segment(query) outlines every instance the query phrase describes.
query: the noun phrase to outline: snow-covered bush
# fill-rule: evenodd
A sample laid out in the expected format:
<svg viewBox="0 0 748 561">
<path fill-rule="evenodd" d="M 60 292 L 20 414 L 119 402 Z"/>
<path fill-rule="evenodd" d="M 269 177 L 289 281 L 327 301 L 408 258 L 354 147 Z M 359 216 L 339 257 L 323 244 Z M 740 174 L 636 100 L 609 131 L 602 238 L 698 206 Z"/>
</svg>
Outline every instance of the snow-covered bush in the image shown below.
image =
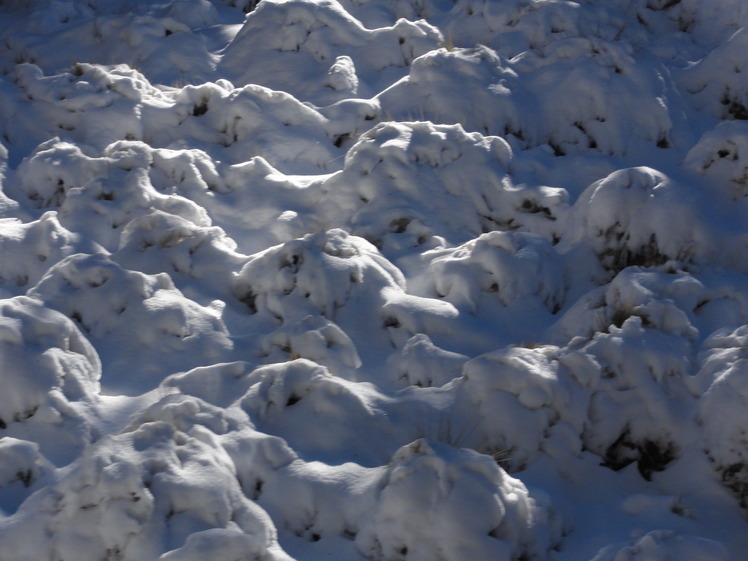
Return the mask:
<svg viewBox="0 0 748 561">
<path fill-rule="evenodd" d="M 720 192 L 734 200 L 738 200 L 748 196 L 748 124 L 741 121 L 727 121 L 721 123 L 716 127 L 706 132 L 695 146 L 688 152 L 684 161 L 684 167 L 706 177 L 710 187 L 716 191 Z"/>
<path fill-rule="evenodd" d="M 620 327 L 629 317 L 640 317 L 644 326 L 695 342 L 701 333 L 697 327 L 705 318 L 707 330 L 711 323 L 706 316 L 709 310 L 705 307 L 712 302 L 730 299 L 739 292 L 730 286 L 735 279 L 716 278 L 700 280 L 701 275 L 679 270 L 670 264 L 648 268 L 628 267 L 617 274 L 608 284 L 588 292 L 570 307 L 565 312 L 546 334 L 553 343 L 564 345 L 577 336 L 588 339 L 598 332 L 607 332 L 610 326 Z M 740 317 L 740 310 L 745 308 L 745 304 L 736 299 L 734 313 Z"/>
<path fill-rule="evenodd" d="M 728 561 L 729 555 L 723 545 L 717 541 L 696 536 L 680 534 L 672 531 L 662 530 L 654 530 L 620 548 L 613 547 L 607 548 L 605 552 L 596 555 L 592 561 L 668 561 L 676 559 L 683 561 L 701 561 L 707 559 L 711 561 Z"/>
<path fill-rule="evenodd" d="M 430 261 L 424 275 L 428 280 L 431 293 L 473 313 L 489 302 L 492 296 L 503 306 L 511 306 L 515 300 L 536 298 L 554 314 L 564 305 L 564 281 L 559 259 L 550 243 L 543 237 L 533 234 L 494 231 L 483 235 L 456 248 L 432 251 L 425 254 Z"/>
<path fill-rule="evenodd" d="M 533 461 L 543 449 L 545 440 L 552 434 L 555 425 L 564 425 L 570 432 L 581 436 L 590 392 L 597 377 L 596 364 L 588 358 L 567 360 L 558 348 L 550 346 L 538 346 L 534 348 L 512 347 L 478 356 L 464 364 L 461 377 L 454 381 L 450 389 L 455 395 L 455 411 L 449 418 L 450 426 L 443 437 L 453 445 L 469 447 L 492 456 L 507 470 L 516 471 L 523 469 Z M 581 442 L 577 439 L 577 449 L 581 451 Z"/>
<path fill-rule="evenodd" d="M 240 547 L 243 556 L 264 560 L 285 560 L 289 558 L 278 548 L 274 529 L 266 513 L 243 496 L 237 481 L 233 463 L 208 430 L 192 428 L 188 434 L 178 431 L 166 422 L 151 422 L 142 425 L 132 432 L 106 438 L 88 449 L 74 468 L 56 484 L 24 503 L 12 523 L 0 528 L 5 554 L 19 560 L 44 559 L 53 557 L 97 561 L 101 559 L 154 559 L 164 552 L 178 548 L 193 549 L 207 530 L 224 529 L 223 537 L 234 541 L 232 549 Z M 203 551 L 207 555 L 220 551 L 221 541 L 213 539 Z M 176 552 L 167 559 L 181 558 Z"/>
<path fill-rule="evenodd" d="M 692 66 L 686 69 L 678 79 L 687 91 L 693 94 L 698 106 L 705 108 L 715 117 L 722 119 L 734 119 L 743 120 L 748 119 L 748 79 L 746 75 L 748 68 L 744 54 L 748 44 L 748 32 L 744 29 L 739 29 L 729 39 Z"/>
<path fill-rule="evenodd" d="M 306 358 L 326 367 L 336 375 L 346 378 L 355 378 L 354 371 L 363 364 L 351 339 L 337 324 L 321 316 L 309 315 L 299 321 L 285 324 L 266 336 L 261 342 L 261 352 L 265 362 L 280 362 L 296 358 Z"/>
<path fill-rule="evenodd" d="M 0 429 L 4 436 L 12 436 L 38 443 L 43 454 L 55 462 L 66 463 L 72 460 L 93 437 L 89 415 L 98 395 L 101 363 L 95 350 L 70 319 L 32 299 L 25 297 L 17 297 L 0 301 L 0 359 L 3 363 L 0 378 Z"/>
<path fill-rule="evenodd" d="M 413 61 L 408 77 L 378 95 L 384 113 L 400 120 L 422 119 L 445 124 L 459 123 L 467 130 L 505 137 L 513 148 L 531 148 L 547 144 L 555 155 L 601 153 L 622 156 L 642 153 L 642 146 L 666 148 L 672 124 L 660 75 L 647 65 L 637 65 L 630 47 L 607 41 L 577 37 L 553 42 L 537 52 L 527 51 L 508 61 L 487 46 L 432 51 Z M 626 91 L 624 95 L 611 95 L 612 91 Z"/>
<path fill-rule="evenodd" d="M 17 220 L 8 219 L 0 221 L 0 260 L 4 264 L 0 273 L 0 280 L 2 288 L 10 292 L 21 290 L 25 292 L 29 286 L 36 284 L 49 268 L 64 258 L 79 252 L 93 252 L 100 249 L 96 243 L 92 243 L 79 235 L 69 231 L 60 224 L 57 212 L 49 210 L 37 220 L 23 223 Z"/>
<path fill-rule="evenodd" d="M 201 227 L 179 216 L 161 211 L 155 210 L 149 214 L 131 220 L 122 230 L 120 248 L 112 255 L 112 259 L 124 267 L 149 274 L 166 273 L 174 277 L 175 282 L 183 281 L 186 285 L 195 280 L 204 283 L 218 295 L 228 299 L 231 295 L 232 273 L 237 272 L 246 261 L 246 257 L 235 252 L 235 244 L 219 227 Z"/>
<path fill-rule="evenodd" d="M 586 448 L 602 457 L 604 465 L 616 470 L 635 462 L 643 477 L 650 479 L 653 473 L 661 471 L 678 456 L 686 444 L 692 440 L 695 427 L 689 417 L 694 397 L 687 381 L 692 369 L 690 346 L 687 340 L 644 327 L 640 317 L 633 316 L 625 320 L 620 328 L 610 326 L 609 333 L 599 333 L 583 349 L 600 364 L 600 377 L 590 398 L 588 416 L 582 437 Z"/>
<path fill-rule="evenodd" d="M 404 290 L 404 279 L 402 273 L 378 253 L 375 247 L 364 239 L 349 235 L 342 230 L 334 229 L 270 248 L 251 257 L 235 279 L 235 293 L 237 298 L 246 304 L 251 313 L 270 313 L 284 323 L 301 320 L 308 315 L 321 315 L 335 322 L 339 310 L 350 301 L 355 302 L 356 315 L 364 322 L 376 321 L 376 307 L 382 303 L 384 289 Z"/>
<path fill-rule="evenodd" d="M 377 487 L 376 501 L 361 524 L 356 540 L 357 547 L 366 557 L 377 561 L 426 560 L 437 559 L 456 561 L 468 558 L 478 561 L 519 559 L 526 558 L 547 559 L 547 553 L 559 537 L 559 522 L 550 508 L 535 501 L 522 483 L 506 474 L 490 457 L 467 450 L 461 450 L 437 443 L 418 440 L 397 451 L 382 475 Z"/>
<path fill-rule="evenodd" d="M 695 199 L 688 189 L 677 184 L 662 173 L 650 168 L 639 167 L 620 170 L 589 186 L 574 204 L 568 220 L 569 227 L 562 242 L 564 250 L 579 244 L 589 245 L 598 256 L 603 267 L 614 274 L 631 265 L 649 267 L 662 264 L 669 260 L 708 259 L 713 242 L 708 228 L 696 214 Z"/>
<path fill-rule="evenodd" d="M 330 222 L 372 241 L 385 252 L 406 250 L 413 247 L 430 248 L 442 237 L 450 243 L 461 243 L 492 230 L 504 230 L 527 227 L 550 238 L 557 227 L 555 223 L 566 210 L 566 194 L 564 190 L 545 187 L 514 186 L 506 173 L 513 153 L 501 138 L 466 132 L 460 125 L 436 125 L 425 122 L 383 123 L 366 132 L 348 152 L 343 171 L 331 176 L 323 185 L 324 210 Z"/>
<path fill-rule="evenodd" d="M 96 177 L 105 175 L 107 162 L 88 156 L 77 145 L 57 139 L 53 139 L 38 146 L 32 155 L 19 165 L 18 176 L 20 189 L 34 206 L 43 209 L 52 207 L 59 208 L 63 203 L 70 189 L 83 186 Z"/>
<path fill-rule="evenodd" d="M 699 419 L 704 428 L 703 445 L 723 483 L 732 490 L 744 508 L 748 508 L 748 456 L 746 449 L 748 426 L 748 418 L 745 413 L 748 400 L 748 367 L 746 348 L 748 341 L 748 327 L 742 326 L 732 331 L 728 330 L 718 331 L 705 341 L 699 376 L 709 385 L 699 405 Z"/>
<path fill-rule="evenodd" d="M 228 46 L 219 66 L 220 73 L 239 85 L 253 83 L 288 92 L 301 99 L 324 105 L 352 96 L 369 97 L 377 83 L 364 84 L 362 79 L 376 79 L 379 74 L 392 75 L 392 70 L 404 72 L 413 59 L 437 47 L 442 39 L 438 30 L 423 20 L 414 22 L 403 19 L 397 21 L 393 26 L 372 30 L 366 29 L 335 0 L 329 0 L 324 2 L 263 0 L 248 16 L 242 29 Z M 356 82 L 349 80 L 349 86 L 339 89 L 331 86 L 338 82 L 329 83 L 331 76 L 340 70 L 341 56 L 348 56 L 346 73 L 352 78 L 358 77 L 360 87 L 352 87 Z"/>
<path fill-rule="evenodd" d="M 297 359 L 289 362 L 264 366 L 253 371 L 249 378 L 251 385 L 238 403 L 260 431 L 282 437 L 304 458 L 330 462 L 342 457 L 363 465 L 376 466 L 384 462 L 403 440 L 407 441 L 410 430 L 398 434 L 398 428 L 385 417 L 376 414 L 375 403 L 383 400 L 381 394 L 369 385 L 349 382 L 332 375 L 326 368 L 305 359 Z M 362 440 L 359 433 L 365 426 L 369 438 Z"/>
<path fill-rule="evenodd" d="M 0 442 L 0 489 L 19 483 L 28 488 L 41 476 L 49 472 L 51 467 L 39 450 L 39 444 L 10 437 L 1 437 Z"/>
<path fill-rule="evenodd" d="M 176 92 L 173 106 L 157 112 L 159 118 L 147 130 L 152 144 L 171 148 L 175 140 L 186 137 L 195 139 L 198 144 L 234 163 L 245 162 L 250 155 L 262 156 L 275 166 L 284 168 L 287 174 L 309 169 L 321 170 L 340 155 L 335 144 L 336 139 L 329 132 L 329 120 L 313 107 L 303 103 L 285 91 L 279 91 L 253 83 L 236 88 L 225 79 L 215 84 L 206 84 Z M 162 123 L 176 121 L 174 128 L 164 127 Z M 216 146 L 225 148 L 219 151 Z"/>
<path fill-rule="evenodd" d="M 167 274 L 148 275 L 124 269 L 103 254 L 88 255 L 76 254 L 59 262 L 28 294 L 76 321 L 101 350 L 106 350 L 104 359 L 106 384 L 152 389 L 167 375 L 179 369 L 186 369 L 203 364 L 207 360 L 217 359 L 233 347 L 224 324 L 216 310 L 198 305 L 178 291 Z"/>
<path fill-rule="evenodd" d="M 428 387 L 441 386 L 460 376 L 463 366 L 468 359 L 465 355 L 448 351 L 435 345 L 427 334 L 419 333 L 408 339 L 398 353 L 394 354 L 390 359 L 392 371 L 397 383 L 402 385 L 411 386 Z"/>
</svg>

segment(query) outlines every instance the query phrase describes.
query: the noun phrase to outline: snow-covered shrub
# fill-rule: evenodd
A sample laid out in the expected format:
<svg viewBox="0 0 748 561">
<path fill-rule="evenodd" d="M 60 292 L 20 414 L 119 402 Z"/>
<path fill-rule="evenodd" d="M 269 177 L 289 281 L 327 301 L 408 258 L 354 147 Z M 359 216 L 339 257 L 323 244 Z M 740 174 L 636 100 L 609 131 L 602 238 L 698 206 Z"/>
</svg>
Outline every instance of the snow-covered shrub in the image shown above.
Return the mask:
<svg viewBox="0 0 748 561">
<path fill-rule="evenodd" d="M 253 536 L 227 528 L 215 528 L 190 534 L 182 547 L 168 552 L 159 557 L 159 561 L 203 561 L 207 559 L 214 561 L 243 561 L 249 558 L 267 561 L 293 561 L 277 546 L 267 547 Z"/>
<path fill-rule="evenodd" d="M 424 21 L 398 20 L 393 26 L 372 30 L 366 29 L 335 0 L 320 3 L 307 0 L 280 1 L 276 0 L 263 0 L 248 16 L 242 29 L 228 46 L 219 66 L 220 73 L 239 85 L 253 83 L 288 92 L 301 99 L 324 105 L 355 95 L 367 98 L 373 93 L 370 88 L 380 84 L 361 84 L 360 88 L 333 89 L 328 86 L 329 73 L 338 68 L 341 55 L 350 59 L 350 75 L 370 79 L 393 68 L 405 68 L 417 57 L 437 47 L 442 39 L 438 30 Z"/>
<path fill-rule="evenodd" d="M 251 384 L 246 375 L 254 369 L 249 364 L 241 361 L 221 363 L 194 368 L 188 371 L 171 375 L 161 383 L 164 388 L 177 388 L 180 393 L 197 397 L 204 401 L 222 408 L 226 408 L 234 402 L 238 396 L 242 396 Z"/>
<path fill-rule="evenodd" d="M 145 75 L 162 80 L 165 84 L 206 81 L 214 65 L 204 37 L 191 32 L 191 27 L 200 27 L 211 24 L 215 17 L 215 9 L 208 0 L 191 0 L 189 8 L 179 6 L 185 2 L 155 5 L 150 2 L 108 2 L 95 4 L 93 10 L 70 10 L 75 6 L 83 6 L 77 2 L 34 2 L 36 9 L 26 17 L 45 26 L 45 31 L 33 36 L 16 34 L 33 60 L 48 70 L 55 70 L 82 61 L 104 65 L 121 64 L 136 67 Z M 45 4 L 57 5 L 58 10 L 51 10 Z M 64 43 L 67 48 L 53 48 Z M 67 13 L 60 13 L 59 6 Z"/>
<path fill-rule="evenodd" d="M 235 279 L 235 296 L 245 303 L 251 313 L 267 312 L 286 323 L 300 320 L 309 315 L 321 315 L 335 322 L 339 310 L 351 300 L 355 302 L 356 313 L 364 323 L 376 319 L 376 307 L 382 304 L 384 288 L 403 290 L 405 282 L 402 273 L 378 253 L 375 247 L 364 239 L 349 235 L 341 230 L 336 229 L 311 235 L 273 247 L 252 256 Z"/>
<path fill-rule="evenodd" d="M 468 359 L 465 355 L 448 351 L 437 346 L 432 342 L 429 336 L 423 333 L 419 333 L 408 339 L 398 353 L 392 356 L 390 360 L 393 376 L 398 384 L 409 386 L 429 387 L 442 386 L 451 380 L 460 376 L 463 366 Z"/>
<path fill-rule="evenodd" d="M 90 156 L 84 153 L 78 145 L 55 138 L 38 146 L 32 155 L 23 161 L 18 170 L 17 187 L 25 196 L 32 206 L 41 209 L 58 208 L 58 218 L 63 227 L 92 239 L 109 250 L 119 247 L 122 228 L 131 220 L 157 210 L 173 214 L 200 226 L 210 226 L 210 220 L 205 210 L 196 203 L 177 194 L 160 193 L 152 185 L 148 174 L 153 162 L 152 149 L 139 142 L 118 142 L 104 149 L 100 155 Z"/>
<path fill-rule="evenodd" d="M 30 187 L 37 206 L 48 206 L 60 201 L 73 178 L 81 185 L 87 181 L 59 174 L 74 173 L 83 165 L 90 171 L 92 162 L 83 161 L 54 171 L 53 162 L 64 156 L 82 160 L 78 154 L 62 154 L 62 146 L 50 154 L 40 153 L 51 145 L 65 143 L 48 139 L 56 135 L 101 150 L 112 144 L 144 141 L 153 147 L 171 150 L 194 146 L 232 163 L 245 162 L 250 156 L 261 156 L 288 173 L 295 173 L 338 168 L 339 146 L 377 115 L 377 103 L 354 100 L 344 107 L 331 108 L 324 114 L 283 91 L 275 91 L 257 84 L 249 84 L 238 88 L 226 80 L 164 91 L 154 87 L 144 76 L 126 66 L 113 67 L 80 63 L 69 71 L 46 76 L 35 65 L 26 65 L 17 71 L 27 95 L 40 100 L 35 109 L 44 117 L 47 127 L 24 137 L 23 142 L 45 142 L 36 151 L 34 169 L 43 183 L 41 187 Z M 15 105 L 7 111 L 22 111 L 24 107 Z M 355 116 L 344 110 L 356 105 Z M 204 174 L 208 166 L 202 165 L 200 171 Z M 99 169 L 108 162 L 98 161 Z M 220 179 L 213 182 L 220 189 Z M 11 122 L 11 134 L 16 135 Z"/>
<path fill-rule="evenodd" d="M 17 68 L 17 79 L 26 96 L 40 102 L 33 107 L 36 118 L 42 118 L 45 126 L 30 133 L 28 137 L 37 143 L 45 141 L 57 135 L 101 149 L 119 139 L 143 139 L 142 107 L 138 104 L 145 98 L 156 106 L 164 106 L 164 95 L 138 72 L 126 65 L 119 65 L 111 67 L 80 63 L 69 67 L 70 71 L 46 75 L 36 65 L 24 65 Z M 20 112 L 25 111 L 22 105 L 15 108 Z"/>
<path fill-rule="evenodd" d="M 56 138 L 39 145 L 33 153 L 20 164 L 18 171 L 18 187 L 35 207 L 42 209 L 53 207 L 58 208 L 62 205 L 70 189 L 76 187 L 81 187 L 96 177 L 105 175 L 107 162 L 84 154 L 77 145 Z"/>
<path fill-rule="evenodd" d="M 5 553 L 19 560 L 58 558 L 98 561 L 102 559 L 154 559 L 164 552 L 182 547 L 190 549 L 199 538 L 195 534 L 216 528 L 245 537 L 239 538 L 244 556 L 264 560 L 288 559 L 278 546 L 272 524 L 264 511 L 244 497 L 237 481 L 233 463 L 208 430 L 192 428 L 188 434 L 176 430 L 166 422 L 144 423 L 134 431 L 107 438 L 88 448 L 76 466 L 60 481 L 23 504 L 17 516 L 0 530 Z M 220 544 L 213 542 L 207 553 Z"/>
<path fill-rule="evenodd" d="M 685 167 L 705 177 L 709 182 L 710 188 L 723 193 L 732 199 L 737 200 L 748 196 L 748 124 L 741 121 L 730 121 L 721 123 L 716 127 L 706 132 L 692 149 L 688 153 L 684 161 Z"/>
<path fill-rule="evenodd" d="M 407 78 L 398 82 L 379 95 L 383 113 L 399 120 L 419 119 L 448 124 L 459 123 L 467 130 L 505 137 L 512 147 L 527 148 L 548 145 L 555 155 L 601 153 L 621 156 L 641 153 L 642 146 L 666 148 L 672 123 L 667 107 L 667 96 L 660 75 L 648 65 L 637 65 L 632 50 L 613 42 L 577 37 L 553 42 L 537 52 L 525 52 L 508 61 L 486 45 L 450 50 L 442 49 L 429 52 L 414 61 Z M 627 93 L 612 96 L 613 91 Z"/>
<path fill-rule="evenodd" d="M 346 378 L 354 378 L 354 370 L 361 366 L 361 360 L 354 344 L 348 335 L 337 325 L 323 316 L 309 315 L 299 321 L 285 324 L 266 336 L 261 342 L 261 352 L 265 362 L 280 362 L 296 358 L 305 358 L 324 366 L 336 375 Z"/>
<path fill-rule="evenodd" d="M 477 561 L 521 559 L 545 559 L 559 537 L 559 524 L 551 508 L 535 501 L 522 483 L 506 474 L 490 457 L 467 450 L 459 450 L 440 443 L 418 440 L 397 451 L 382 475 L 377 487 L 376 501 L 361 524 L 356 539 L 357 548 L 368 558 L 376 561 L 429 560 L 460 561 L 467 558 Z"/>
<path fill-rule="evenodd" d="M 545 143 L 551 146 L 556 155 L 600 153 L 621 156 L 645 153 L 669 147 L 672 122 L 668 107 L 670 102 L 661 74 L 664 70 L 649 64 L 638 64 L 633 47 L 625 43 L 587 37 L 574 37 L 553 42 L 536 52 L 530 51 L 512 59 L 511 70 L 517 73 L 522 88 L 512 93 L 521 112 L 524 134 L 529 147 Z M 524 91 L 533 92 L 534 104 L 529 104 L 520 97 Z"/>
<path fill-rule="evenodd" d="M 451 426 L 444 438 L 453 445 L 469 447 L 493 456 L 505 468 L 511 471 L 523 469 L 537 457 L 555 425 L 563 423 L 579 436 L 582 432 L 590 391 L 596 377 L 595 363 L 587 358 L 567 360 L 559 348 L 549 346 L 538 346 L 534 348 L 513 347 L 481 355 L 463 365 L 462 374 L 451 387 L 456 399 L 454 411 L 449 419 Z"/>
<path fill-rule="evenodd" d="M 246 257 L 235 252 L 235 243 L 219 227 L 199 227 L 192 222 L 176 215 L 157 210 L 132 220 L 123 228 L 119 249 L 112 255 L 112 259 L 125 268 L 151 274 L 165 272 L 173 276 L 176 282 L 198 281 L 206 284 L 217 295 L 227 299 L 231 296 L 232 274 L 238 271 L 246 261 Z"/>
<path fill-rule="evenodd" d="M 670 561 L 676 559 L 680 561 L 727 561 L 731 558 L 724 546 L 717 541 L 701 537 L 682 534 L 666 530 L 654 530 L 637 539 L 633 540 L 630 544 L 619 548 L 615 547 L 605 548 L 605 551 L 595 556 L 591 561 Z"/>
<path fill-rule="evenodd" d="M 323 184 L 323 199 L 328 221 L 369 239 L 385 251 L 434 246 L 436 235 L 452 243 L 462 243 L 487 231 L 514 229 L 524 226 L 550 237 L 557 227 L 555 223 L 566 210 L 566 193 L 562 188 L 513 186 L 507 172 L 512 155 L 508 145 L 500 138 L 467 132 L 459 125 L 436 125 L 425 122 L 382 123 L 365 133 L 349 151 L 342 172 L 333 175 Z"/>
<path fill-rule="evenodd" d="M 744 120 L 748 118 L 748 64 L 744 55 L 748 44 L 748 32 L 744 29 L 739 29 L 729 39 L 695 64 L 683 71 L 679 78 L 679 82 L 688 92 L 692 93 L 698 106 L 705 108 L 715 117 L 722 119 L 733 119 Z"/>
<path fill-rule="evenodd" d="M 678 457 L 683 448 L 693 437 L 694 426 L 688 413 L 694 398 L 688 383 L 691 372 L 691 346 L 685 338 L 670 335 L 643 326 L 642 317 L 632 316 L 625 320 L 620 328 L 611 325 L 608 333 L 598 333 L 583 350 L 594 358 L 600 365 L 600 376 L 591 396 L 587 419 L 582 437 L 586 448 L 602 457 L 604 465 L 616 470 L 635 462 L 643 478 L 650 479 L 653 473 L 664 470 L 671 461 Z"/>
<path fill-rule="evenodd" d="M 572 208 L 568 221 L 569 227 L 560 246 L 563 250 L 581 244 L 589 245 L 598 256 L 603 267 L 614 274 L 631 265 L 650 267 L 662 264 L 669 260 L 685 260 L 707 258 L 712 242 L 705 224 L 698 217 L 693 197 L 686 188 L 675 183 L 662 173 L 650 168 L 638 167 L 619 170 L 589 186 L 581 195 Z"/>
<path fill-rule="evenodd" d="M 328 119 L 313 107 L 300 101 L 285 91 L 278 91 L 253 83 L 236 88 L 227 80 L 219 80 L 218 84 L 206 84 L 195 87 L 187 87 L 176 93 L 173 106 L 156 111 L 159 118 L 146 130 L 152 144 L 171 148 L 175 139 L 194 138 L 198 144 L 211 152 L 217 152 L 217 146 L 223 147 L 220 158 L 235 163 L 245 162 L 250 156 L 262 156 L 274 166 L 281 168 L 288 173 L 323 169 L 340 155 L 330 130 Z M 177 121 L 172 129 L 162 125 L 173 120 Z"/>
<path fill-rule="evenodd" d="M 373 466 L 381 464 L 407 436 L 410 431 L 402 431 L 385 416 L 378 415 L 373 403 L 383 399 L 377 390 L 367 384 L 357 384 L 335 377 L 324 367 L 305 359 L 297 359 L 285 363 L 263 366 L 253 371 L 249 377 L 251 384 L 239 404 L 259 430 L 269 434 L 283 437 L 293 449 L 305 458 L 331 462 L 342 457 L 363 465 Z M 368 438 L 360 439 L 362 427 L 366 427 Z"/>
<path fill-rule="evenodd" d="M 697 324 L 701 324 L 703 320 L 698 316 L 709 315 L 709 309 L 701 309 L 711 302 L 729 299 L 737 295 L 737 290 L 731 288 L 730 280 L 725 278 L 705 279 L 707 286 L 700 280 L 700 276 L 666 265 L 644 269 L 640 267 L 628 267 L 617 274 L 610 283 L 587 293 L 568 309 L 558 321 L 546 332 L 549 339 L 558 345 L 565 345 L 575 337 L 591 338 L 596 332 L 607 332 L 611 325 L 620 328 L 626 319 L 634 316 L 640 318 L 644 326 L 678 337 L 683 337 L 689 341 L 696 341 L 700 334 Z M 745 304 L 736 299 L 734 311 L 739 317 L 739 310 L 748 311 Z M 707 326 L 712 323 L 705 317 Z"/>
<path fill-rule="evenodd" d="M 42 475 L 50 471 L 50 467 L 44 456 L 40 454 L 38 443 L 18 439 L 11 437 L 1 437 L 0 442 L 0 489 L 18 483 L 28 488 Z"/>
<path fill-rule="evenodd" d="M 396 83 L 378 95 L 384 113 L 399 121 L 419 120 L 442 124 L 460 124 L 465 130 L 500 136 L 513 132 L 520 134 L 521 122 L 520 109 L 512 91 L 516 87 L 517 75 L 492 49 L 483 46 L 468 49 L 434 50 L 416 59 L 410 66 L 407 78 Z"/>
<path fill-rule="evenodd" d="M 196 149 L 154 149 L 145 143 L 134 141 L 119 141 L 108 146 L 105 151 L 106 155 L 115 159 L 120 167 L 125 167 L 128 155 L 132 155 L 133 161 L 132 167 L 150 166 L 149 177 L 153 185 L 159 192 L 178 193 L 197 202 L 207 201 L 210 194 L 225 193 L 230 190 L 222 176 L 218 165 L 206 152 Z M 206 84 L 200 88 L 187 86 L 177 95 L 177 104 L 185 103 L 180 99 L 183 95 L 193 104 L 192 113 L 207 112 L 210 99 L 215 95 L 213 90 L 219 90 L 225 97 L 226 91 L 212 84 Z M 202 88 L 208 89 L 207 95 Z"/>
<path fill-rule="evenodd" d="M 1 436 L 0 441 L 0 507 L 5 515 L 12 515 L 23 502 L 33 493 L 50 482 L 54 467 L 40 451 L 40 445 L 36 442 L 16 438 L 9 436 Z M 67 446 L 74 443 L 66 442 Z"/>
<path fill-rule="evenodd" d="M 98 249 L 97 245 L 68 230 L 61 225 L 56 212 L 48 211 L 38 219 L 25 223 L 10 219 L 0 221 L 0 260 L 3 264 L 0 274 L 1 287 L 12 292 L 19 290 L 25 291 L 39 281 L 49 268 L 65 257 L 81 252 L 92 252 Z"/>
<path fill-rule="evenodd" d="M 748 417 L 746 413 L 748 401 L 748 326 L 742 326 L 732 331 L 727 329 L 715 333 L 705 341 L 700 370 L 698 375 L 708 387 L 699 404 L 699 419 L 703 427 L 703 445 L 723 483 L 732 490 L 744 508 L 748 508 L 748 454 L 746 446 L 748 442 Z"/>
<path fill-rule="evenodd" d="M 445 299 L 459 308 L 464 308 L 474 313 L 494 297 L 502 306 L 511 306 L 514 301 L 535 297 L 554 314 L 564 305 L 564 280 L 558 256 L 548 240 L 538 235 L 516 232 L 502 232 L 494 231 L 480 236 L 456 248 L 430 251 L 426 254 L 430 262 L 424 274 L 432 295 Z"/>
<path fill-rule="evenodd" d="M 43 454 L 55 462 L 69 462 L 92 437 L 90 424 L 87 417 L 99 391 L 101 364 L 95 350 L 70 319 L 32 299 L 25 297 L 0 300 L 0 359 L 3 363 L 0 378 L 0 431 L 5 436 L 13 436 L 39 443 Z"/>
<path fill-rule="evenodd" d="M 233 347 L 224 324 L 216 310 L 198 305 L 178 291 L 167 274 L 148 275 L 124 269 L 102 254 L 89 255 L 77 254 L 58 262 L 28 294 L 76 321 L 100 349 L 107 351 L 104 356 L 106 383 L 124 387 L 153 388 L 168 374 L 180 369 L 187 369 L 218 358 Z"/>
<path fill-rule="evenodd" d="M 244 449 L 256 458 L 255 463 L 241 461 L 245 467 L 238 470 L 241 481 L 252 481 L 242 476 L 253 472 L 260 478 L 255 479 L 254 490 L 258 504 L 265 508 L 277 525 L 285 528 L 295 536 L 311 544 L 327 538 L 342 539 L 349 543 L 355 539 L 361 520 L 374 503 L 373 498 L 382 467 L 364 467 L 354 462 L 332 465 L 316 461 L 305 461 L 297 459 L 279 464 L 275 461 L 275 468 L 270 471 L 266 468 L 274 465 L 267 461 L 268 454 L 256 445 L 261 442 L 266 451 L 279 446 L 265 438 L 261 440 L 251 439 L 254 443 Z M 294 501 L 287 501 L 288 496 L 294 496 Z M 351 555 L 355 547 L 350 544 Z M 265 464 L 264 469 L 257 466 Z"/>
<path fill-rule="evenodd" d="M 168 423 L 181 432 L 188 433 L 192 427 L 199 426 L 206 428 L 216 435 L 222 435 L 232 430 L 236 430 L 239 423 L 239 419 L 234 418 L 224 410 L 196 397 L 177 393 L 172 393 L 165 396 L 152 405 L 136 413 L 131 419 L 124 432 L 134 431 L 143 424 L 162 421 Z"/>
</svg>

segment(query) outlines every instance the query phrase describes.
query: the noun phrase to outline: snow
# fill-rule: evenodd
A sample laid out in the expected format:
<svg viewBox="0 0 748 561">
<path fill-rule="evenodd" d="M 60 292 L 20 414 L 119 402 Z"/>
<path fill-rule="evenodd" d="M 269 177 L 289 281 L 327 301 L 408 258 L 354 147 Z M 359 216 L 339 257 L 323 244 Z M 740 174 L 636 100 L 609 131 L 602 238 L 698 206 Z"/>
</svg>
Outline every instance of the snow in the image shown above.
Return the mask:
<svg viewBox="0 0 748 561">
<path fill-rule="evenodd" d="M 726 561 L 742 559 L 748 543 L 748 370 L 748 265 L 748 91 L 746 58 L 748 8 L 743 0 L 168 0 L 41 0 L 0 2 L 0 560 L 433 561 Z"/>
</svg>

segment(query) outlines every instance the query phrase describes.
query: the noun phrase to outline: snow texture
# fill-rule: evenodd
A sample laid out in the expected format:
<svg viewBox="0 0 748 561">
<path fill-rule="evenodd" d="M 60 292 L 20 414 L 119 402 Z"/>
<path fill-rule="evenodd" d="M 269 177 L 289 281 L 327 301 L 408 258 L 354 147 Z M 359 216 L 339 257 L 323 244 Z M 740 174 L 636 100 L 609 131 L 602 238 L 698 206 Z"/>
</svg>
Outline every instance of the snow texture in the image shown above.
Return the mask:
<svg viewBox="0 0 748 561">
<path fill-rule="evenodd" d="M 102 0 L 0 0 L 0 561 L 320 561 L 738 561 L 748 548 L 748 227 L 748 5 L 742 0 Z"/>
</svg>

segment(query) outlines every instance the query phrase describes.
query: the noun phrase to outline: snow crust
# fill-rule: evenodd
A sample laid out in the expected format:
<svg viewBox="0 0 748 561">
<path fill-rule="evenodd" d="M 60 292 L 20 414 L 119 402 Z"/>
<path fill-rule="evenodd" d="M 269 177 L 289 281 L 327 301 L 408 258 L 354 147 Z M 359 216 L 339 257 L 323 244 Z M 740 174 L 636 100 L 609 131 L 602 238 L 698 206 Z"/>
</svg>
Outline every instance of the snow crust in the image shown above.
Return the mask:
<svg viewBox="0 0 748 561">
<path fill-rule="evenodd" d="M 748 546 L 748 368 L 748 229 L 748 9 L 742 0 L 394 0 L 100 0 L 0 1 L 0 561 L 348 560 L 353 561 L 738 561 Z"/>
</svg>

